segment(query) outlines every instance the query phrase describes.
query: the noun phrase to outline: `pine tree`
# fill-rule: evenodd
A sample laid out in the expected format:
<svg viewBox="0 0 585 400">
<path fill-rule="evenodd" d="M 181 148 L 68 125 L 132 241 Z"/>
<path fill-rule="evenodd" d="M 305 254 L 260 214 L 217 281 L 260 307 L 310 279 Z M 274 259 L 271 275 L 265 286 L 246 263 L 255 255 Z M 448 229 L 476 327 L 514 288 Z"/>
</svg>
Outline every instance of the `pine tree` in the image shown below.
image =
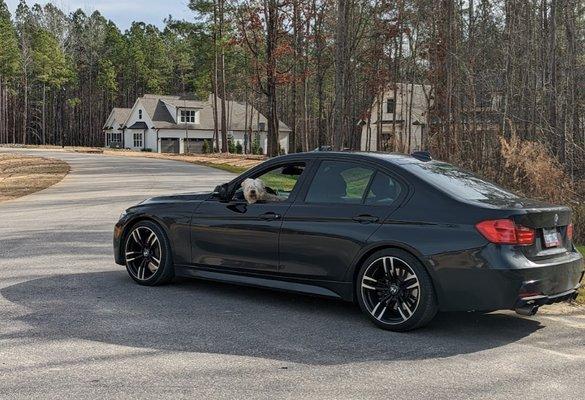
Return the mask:
<svg viewBox="0 0 585 400">
<path fill-rule="evenodd" d="M 12 24 L 10 13 L 4 1 L 0 0 L 0 143 L 7 143 L 10 137 L 8 115 L 8 92 L 9 88 L 13 87 L 16 79 L 20 73 L 21 67 L 20 61 L 21 59 L 16 32 Z"/>
</svg>

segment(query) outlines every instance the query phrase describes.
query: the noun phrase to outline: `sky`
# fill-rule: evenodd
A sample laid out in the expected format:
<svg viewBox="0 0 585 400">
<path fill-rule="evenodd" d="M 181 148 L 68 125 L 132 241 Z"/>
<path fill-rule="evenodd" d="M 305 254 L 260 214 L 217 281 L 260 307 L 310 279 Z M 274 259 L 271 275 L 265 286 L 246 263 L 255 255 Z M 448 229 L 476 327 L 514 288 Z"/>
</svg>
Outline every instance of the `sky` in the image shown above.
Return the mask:
<svg viewBox="0 0 585 400">
<path fill-rule="evenodd" d="M 95 10 L 99 10 L 101 14 L 115 22 L 122 31 L 130 27 L 132 21 L 140 21 L 153 24 L 161 27 L 164 25 L 163 20 L 171 15 L 176 19 L 188 19 L 193 16 L 187 6 L 188 0 L 57 0 L 51 2 L 67 13 L 81 8 L 85 13 L 90 14 Z M 10 10 L 13 14 L 20 0 L 5 0 Z M 45 4 L 50 1 L 40 0 L 27 0 L 27 4 L 32 7 L 34 3 Z"/>
</svg>

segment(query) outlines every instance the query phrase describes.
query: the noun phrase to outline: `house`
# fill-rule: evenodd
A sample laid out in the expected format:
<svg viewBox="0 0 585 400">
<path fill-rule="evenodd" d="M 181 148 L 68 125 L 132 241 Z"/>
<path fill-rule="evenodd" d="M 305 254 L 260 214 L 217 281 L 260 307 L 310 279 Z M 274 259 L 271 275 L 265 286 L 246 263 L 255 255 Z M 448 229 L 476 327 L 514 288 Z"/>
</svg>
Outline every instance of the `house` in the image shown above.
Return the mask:
<svg viewBox="0 0 585 400">
<path fill-rule="evenodd" d="M 376 97 L 371 108 L 370 115 L 360 121 L 362 127 L 360 147 L 362 151 L 391 150 L 396 150 L 408 153 L 422 149 L 425 135 L 428 124 L 427 122 L 429 107 L 430 86 L 410 83 L 390 84 L 385 90 Z M 380 142 L 378 147 L 378 139 Z"/>
<path fill-rule="evenodd" d="M 163 153 L 201 153 L 205 139 L 211 144 L 214 136 L 213 94 L 205 102 L 179 96 L 168 96 L 147 94 L 137 99 L 133 107 L 129 109 L 113 108 L 103 128 L 105 136 L 105 145 L 109 147 L 117 147 L 140 151 L 149 151 Z M 267 118 L 249 104 L 232 101 L 226 101 L 228 137 L 233 140 L 234 145 L 240 144 L 243 149 L 250 149 L 252 142 L 257 141 L 265 154 L 267 149 Z M 279 121 L 279 144 L 283 152 L 288 153 L 288 147 L 290 128 Z"/>
<path fill-rule="evenodd" d="M 113 108 L 103 128 L 105 135 L 105 147 L 114 147 L 121 146 L 122 142 L 122 137 L 124 130 L 125 123 L 130 115 L 131 109 L 127 108 Z"/>
</svg>

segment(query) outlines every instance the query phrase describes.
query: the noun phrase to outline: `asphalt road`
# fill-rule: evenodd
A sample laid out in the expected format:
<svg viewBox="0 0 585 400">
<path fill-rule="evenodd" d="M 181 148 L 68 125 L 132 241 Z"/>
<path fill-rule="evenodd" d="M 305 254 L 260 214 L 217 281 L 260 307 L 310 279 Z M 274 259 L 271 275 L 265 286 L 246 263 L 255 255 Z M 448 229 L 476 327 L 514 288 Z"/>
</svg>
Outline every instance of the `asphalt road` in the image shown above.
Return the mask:
<svg viewBox="0 0 585 400">
<path fill-rule="evenodd" d="M 524 318 L 511 313 L 441 315 L 426 329 L 406 334 L 390 333 L 375 328 L 352 304 L 215 283 L 185 280 L 161 288 L 145 288 L 134 284 L 123 269 L 113 263 L 111 247 L 112 227 L 122 209 L 152 195 L 208 189 L 229 179 L 229 174 L 213 169 L 170 161 L 42 151 L 28 152 L 69 161 L 73 171 L 62 182 L 42 192 L 0 204 L 0 398 L 94 399 L 105 398 L 206 398 L 245 399 L 249 398 L 404 399 L 516 399 L 583 398 L 585 387 L 585 313 Z"/>
</svg>

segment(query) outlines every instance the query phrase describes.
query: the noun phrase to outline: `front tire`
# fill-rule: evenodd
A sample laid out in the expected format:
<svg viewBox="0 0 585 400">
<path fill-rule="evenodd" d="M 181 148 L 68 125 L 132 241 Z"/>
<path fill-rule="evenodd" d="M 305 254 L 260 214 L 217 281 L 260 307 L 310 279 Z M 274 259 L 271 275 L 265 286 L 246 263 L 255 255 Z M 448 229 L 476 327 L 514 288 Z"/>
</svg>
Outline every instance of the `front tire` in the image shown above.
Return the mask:
<svg viewBox="0 0 585 400">
<path fill-rule="evenodd" d="M 155 286 L 164 284 L 170 282 L 174 277 L 174 267 L 172 261 L 170 245 L 165 233 L 160 226 L 153 222 L 149 221 L 141 221 L 131 227 L 126 236 L 124 246 L 125 262 L 127 271 L 131 278 L 139 284 L 146 286 Z"/>
<path fill-rule="evenodd" d="M 407 331 L 423 327 L 433 319 L 438 309 L 435 293 L 431 279 L 421 262 L 411 254 L 397 249 L 387 249 L 376 252 L 365 261 L 361 267 L 356 282 L 356 296 L 361 309 L 375 324 L 384 329 L 394 331 Z"/>
</svg>

